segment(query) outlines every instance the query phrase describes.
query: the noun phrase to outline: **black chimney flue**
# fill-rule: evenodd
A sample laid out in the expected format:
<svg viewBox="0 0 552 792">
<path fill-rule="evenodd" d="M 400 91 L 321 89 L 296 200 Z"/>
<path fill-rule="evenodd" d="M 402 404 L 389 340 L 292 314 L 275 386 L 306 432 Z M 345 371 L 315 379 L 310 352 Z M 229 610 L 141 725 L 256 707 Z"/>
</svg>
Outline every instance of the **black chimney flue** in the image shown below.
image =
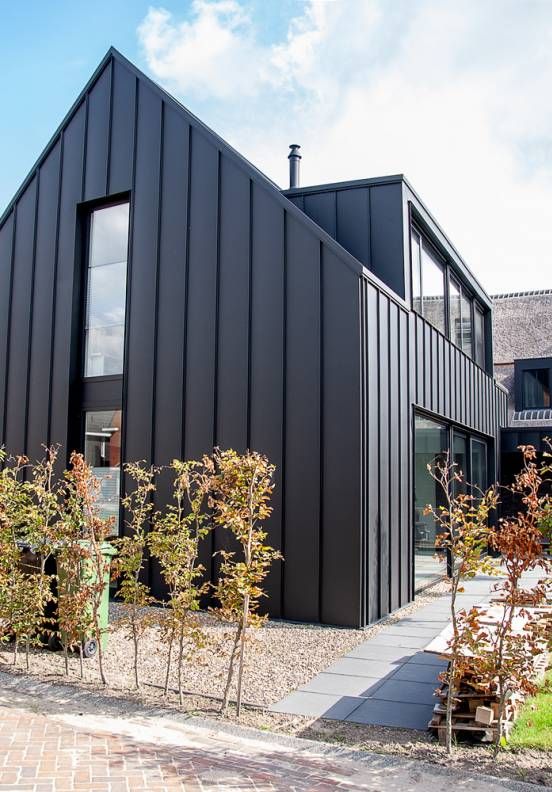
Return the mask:
<svg viewBox="0 0 552 792">
<path fill-rule="evenodd" d="M 291 144 L 290 147 L 291 150 L 288 156 L 289 162 L 289 167 L 290 189 L 297 188 L 300 186 L 300 166 L 301 156 L 298 152 L 300 145 L 296 144 Z"/>
</svg>

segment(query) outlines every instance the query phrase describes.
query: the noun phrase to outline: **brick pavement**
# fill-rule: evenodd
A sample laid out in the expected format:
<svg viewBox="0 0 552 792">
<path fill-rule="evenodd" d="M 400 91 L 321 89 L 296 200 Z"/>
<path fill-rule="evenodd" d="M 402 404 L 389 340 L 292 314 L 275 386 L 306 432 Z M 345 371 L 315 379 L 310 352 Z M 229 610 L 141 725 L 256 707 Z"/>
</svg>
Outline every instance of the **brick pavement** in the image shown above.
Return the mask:
<svg viewBox="0 0 552 792">
<path fill-rule="evenodd" d="M 217 738 L 194 734 L 194 745 L 177 745 L 146 740 L 147 734 L 138 739 L 108 731 L 95 731 L 58 721 L 48 716 L 0 706 L 0 790 L 27 790 L 34 792 L 67 792 L 75 790 L 87 790 L 97 792 L 121 792 L 145 790 L 209 790 L 214 789 L 267 790 L 301 789 L 330 790 L 350 788 L 355 769 L 310 756 L 293 758 L 293 762 L 277 761 L 263 750 L 250 755 L 248 750 L 240 751 L 223 734 Z"/>
<path fill-rule="evenodd" d="M 0 672 L 0 790 L 39 792 L 131 792 L 143 790 L 184 790 L 208 792 L 223 790 L 242 792 L 325 792 L 358 789 L 386 792 L 449 792 L 452 785 L 460 792 L 498 792 L 502 790 L 535 789 L 528 785 L 471 774 L 449 772 L 424 763 L 366 753 L 355 753 L 309 741 L 280 736 L 183 715 L 177 712 L 110 697 L 64 684 L 51 684 Z"/>
</svg>

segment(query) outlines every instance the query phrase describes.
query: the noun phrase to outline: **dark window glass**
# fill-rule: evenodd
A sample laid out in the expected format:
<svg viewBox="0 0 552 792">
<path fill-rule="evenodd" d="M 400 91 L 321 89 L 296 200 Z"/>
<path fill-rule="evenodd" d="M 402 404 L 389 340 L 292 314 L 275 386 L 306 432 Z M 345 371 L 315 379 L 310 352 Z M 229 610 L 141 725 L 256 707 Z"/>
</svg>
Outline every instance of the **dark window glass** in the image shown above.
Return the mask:
<svg viewBox="0 0 552 792">
<path fill-rule="evenodd" d="M 471 301 L 467 296 L 464 291 L 462 291 L 461 300 L 461 348 L 467 355 L 472 356 L 472 324 Z"/>
<path fill-rule="evenodd" d="M 473 490 L 473 494 L 476 496 L 484 491 L 488 485 L 487 460 L 487 447 L 485 442 L 472 438 L 471 443 L 471 482 Z"/>
<path fill-rule="evenodd" d="M 448 439 L 449 431 L 446 426 L 421 416 L 415 417 L 415 516 L 414 533 L 415 555 L 415 586 L 417 590 L 446 573 L 445 557 L 442 552 L 436 554 L 437 527 L 432 517 L 424 514 L 425 505 L 431 504 L 435 510 L 445 505 L 443 491 L 430 475 L 427 466 L 443 460 L 448 449 Z"/>
<path fill-rule="evenodd" d="M 422 310 L 423 316 L 443 333 L 445 333 L 445 299 L 444 276 L 443 267 L 429 247 L 422 243 L 421 259 L 422 263 Z"/>
<path fill-rule="evenodd" d="M 449 285 L 449 306 L 450 328 L 450 338 L 457 346 L 462 347 L 462 332 L 461 309 L 461 294 L 459 285 L 451 277 Z"/>
<path fill-rule="evenodd" d="M 523 409 L 549 408 L 551 406 L 549 369 L 533 369 L 523 371 L 522 378 L 522 387 Z"/>
<path fill-rule="evenodd" d="M 102 411 L 88 411 L 85 415 L 85 459 L 91 466 L 94 474 L 100 483 L 100 491 L 98 501 L 99 512 L 102 517 L 112 517 L 114 521 L 114 533 L 118 533 L 119 525 L 119 510 L 121 455 L 121 410 L 104 410 Z"/>
<path fill-rule="evenodd" d="M 412 301 L 413 309 L 422 314 L 421 287 L 421 255 L 420 238 L 418 234 L 413 231 L 412 234 L 411 244 L 412 248 Z"/>
<path fill-rule="evenodd" d="M 126 288 L 129 207 L 127 203 L 95 210 L 90 216 L 90 230 L 88 272 L 85 311 L 85 356 L 84 377 L 90 377 L 123 374 L 123 364 Z"/>
<path fill-rule="evenodd" d="M 484 314 L 480 307 L 475 303 L 474 310 L 474 345 L 475 361 L 481 368 L 485 369 L 485 319 Z"/>
<path fill-rule="evenodd" d="M 453 462 L 456 466 L 454 471 L 461 476 L 463 482 L 457 482 L 454 488 L 456 493 L 461 492 L 465 492 L 466 488 L 465 486 L 468 475 L 468 441 L 466 436 L 455 431 L 453 434 Z"/>
</svg>

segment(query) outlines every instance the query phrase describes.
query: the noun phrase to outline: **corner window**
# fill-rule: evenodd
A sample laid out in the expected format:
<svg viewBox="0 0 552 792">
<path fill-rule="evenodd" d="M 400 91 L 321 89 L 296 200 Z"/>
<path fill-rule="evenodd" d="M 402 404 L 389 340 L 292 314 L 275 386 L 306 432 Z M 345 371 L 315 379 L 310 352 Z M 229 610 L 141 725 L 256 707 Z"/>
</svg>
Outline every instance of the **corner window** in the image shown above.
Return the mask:
<svg viewBox="0 0 552 792">
<path fill-rule="evenodd" d="M 528 409 L 551 408 L 550 380 L 549 369 L 545 368 L 540 369 L 531 369 L 523 371 L 522 378 L 522 409 Z"/>
<path fill-rule="evenodd" d="M 444 334 L 446 332 L 445 319 L 445 296 L 444 267 L 437 255 L 425 240 L 413 230 L 412 235 L 412 283 L 413 307 Z"/>
<path fill-rule="evenodd" d="M 84 448 L 85 458 L 92 468 L 93 473 L 100 483 L 100 489 L 98 501 L 99 512 L 102 518 L 113 518 L 114 522 L 113 533 L 118 533 L 119 525 L 119 511 L 121 456 L 121 410 L 102 410 L 100 411 L 89 411 L 85 413 L 85 437 Z"/>
<path fill-rule="evenodd" d="M 124 203 L 98 209 L 91 213 L 90 222 L 84 332 L 85 336 L 84 377 L 93 377 L 123 374 L 123 363 L 129 216 L 129 203 Z"/>
</svg>

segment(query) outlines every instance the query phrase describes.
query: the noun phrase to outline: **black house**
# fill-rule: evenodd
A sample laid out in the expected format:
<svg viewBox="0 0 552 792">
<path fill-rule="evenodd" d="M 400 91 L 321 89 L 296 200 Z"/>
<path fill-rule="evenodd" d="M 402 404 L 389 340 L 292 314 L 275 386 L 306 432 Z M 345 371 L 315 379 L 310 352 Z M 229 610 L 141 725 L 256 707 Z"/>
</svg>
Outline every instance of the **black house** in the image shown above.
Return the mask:
<svg viewBox="0 0 552 792">
<path fill-rule="evenodd" d="M 41 444 L 60 442 L 65 452 L 81 447 L 103 480 L 103 509 L 119 515 L 120 460 L 146 459 L 162 465 L 175 457 L 194 458 L 216 445 L 264 451 L 278 468 L 269 539 L 286 555 L 269 579 L 269 609 L 271 616 L 361 627 L 410 601 L 418 588 L 443 572 L 433 556 L 436 529 L 421 512 L 424 504 L 437 498 L 424 465 L 448 447 L 472 481 L 482 484 L 495 479 L 500 424 L 506 420 L 506 394 L 492 379 L 491 302 L 405 179 L 401 176 L 283 191 L 277 186 L 114 50 L 109 51 L 0 220 L 0 394 L 1 440 L 10 451 L 41 456 Z M 162 477 L 157 494 L 160 506 L 170 493 Z M 158 592 L 161 581 L 152 567 L 150 584 Z"/>
</svg>

